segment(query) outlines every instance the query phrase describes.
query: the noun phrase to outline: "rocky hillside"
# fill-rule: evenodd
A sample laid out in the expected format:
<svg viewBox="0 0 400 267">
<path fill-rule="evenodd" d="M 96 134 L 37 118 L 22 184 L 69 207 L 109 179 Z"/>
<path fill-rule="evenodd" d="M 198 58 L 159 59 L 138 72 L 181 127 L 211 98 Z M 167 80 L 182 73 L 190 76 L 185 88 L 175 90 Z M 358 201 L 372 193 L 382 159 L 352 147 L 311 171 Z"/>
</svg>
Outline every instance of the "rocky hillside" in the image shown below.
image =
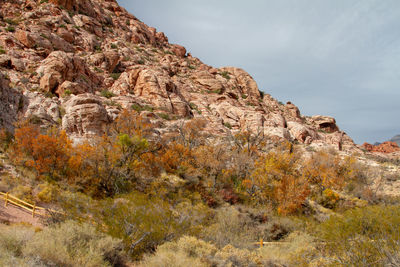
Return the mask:
<svg viewBox="0 0 400 267">
<path fill-rule="evenodd" d="M 161 134 L 175 131 L 184 121 L 200 117 L 207 121 L 206 131 L 215 135 L 223 135 L 242 130 L 248 130 L 276 138 L 283 138 L 317 146 L 333 145 L 337 148 L 348 150 L 356 147 L 351 138 L 339 129 L 334 118 L 319 115 L 311 117 L 302 116 L 298 108 L 292 103 L 280 103 L 268 94 L 261 91 L 251 76 L 243 70 L 236 67 L 214 68 L 205 64 L 189 53 L 180 45 L 170 44 L 164 33 L 146 25 L 117 4 L 115 0 L 0 0 L 1 7 L 0 14 L 0 124 L 10 130 L 18 119 L 26 118 L 45 126 L 59 125 L 74 139 L 102 133 L 106 125 L 113 121 L 123 109 L 135 109 L 157 126 L 156 132 Z"/>
</svg>

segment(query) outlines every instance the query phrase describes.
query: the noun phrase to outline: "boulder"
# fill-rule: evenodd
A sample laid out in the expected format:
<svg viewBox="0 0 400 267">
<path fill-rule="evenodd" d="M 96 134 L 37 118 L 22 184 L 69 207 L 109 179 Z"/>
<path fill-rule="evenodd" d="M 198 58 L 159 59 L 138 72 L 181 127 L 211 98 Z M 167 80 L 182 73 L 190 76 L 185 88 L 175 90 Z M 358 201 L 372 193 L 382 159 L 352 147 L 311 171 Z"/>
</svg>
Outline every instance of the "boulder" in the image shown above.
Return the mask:
<svg viewBox="0 0 400 267">
<path fill-rule="evenodd" d="M 317 127 L 318 130 L 324 131 L 330 133 L 334 132 L 339 130 L 336 124 L 336 122 L 334 118 L 326 116 L 316 115 L 314 116 L 311 117 L 311 118 L 313 122 Z"/>
<path fill-rule="evenodd" d="M 57 6 L 62 6 L 62 7 L 67 9 L 68 10 L 73 10 L 74 6 L 76 5 L 75 0 L 49 0 L 50 3 L 52 3 Z"/>
<path fill-rule="evenodd" d="M 79 94 L 81 95 L 73 96 L 66 102 L 63 105 L 65 109 L 66 113 L 62 120 L 62 128 L 69 134 L 81 136 L 84 135 L 103 135 L 105 127 L 110 121 L 107 111 L 102 102 L 101 98 L 91 94 Z"/>
<path fill-rule="evenodd" d="M 223 67 L 225 68 L 220 68 L 221 73 L 225 73 L 229 76 L 229 80 L 234 80 L 234 81 L 238 86 L 241 91 L 241 93 L 247 95 L 250 101 L 251 100 L 257 100 L 261 98 L 260 92 L 256 82 L 255 81 L 247 72 L 240 68 L 232 67 Z"/>
<path fill-rule="evenodd" d="M 34 47 L 35 43 L 35 40 L 34 40 L 29 32 L 22 30 L 17 30 L 15 33 L 15 38 L 25 46 L 28 48 L 30 48 Z"/>
<path fill-rule="evenodd" d="M 94 86 L 98 85 L 101 81 L 86 65 L 84 61 L 80 58 L 71 54 L 68 54 L 62 51 L 54 51 L 45 59 L 37 70 L 37 73 L 42 76 L 40 80 L 40 86 L 42 90 L 58 94 L 58 88 L 64 81 L 68 81 L 78 83 L 84 92 L 94 92 Z"/>
<path fill-rule="evenodd" d="M 186 48 L 180 45 L 174 44 L 173 46 L 172 44 L 171 50 L 175 55 L 182 58 L 185 57 L 186 53 Z"/>
<path fill-rule="evenodd" d="M 305 143 L 306 139 L 307 139 L 308 142 L 311 142 L 313 139 L 314 135 L 310 129 L 300 123 L 292 121 L 288 121 L 287 123 L 288 129 L 290 133 L 293 138 L 294 139 L 302 143 Z M 306 138 L 310 136 L 311 138 Z"/>
</svg>

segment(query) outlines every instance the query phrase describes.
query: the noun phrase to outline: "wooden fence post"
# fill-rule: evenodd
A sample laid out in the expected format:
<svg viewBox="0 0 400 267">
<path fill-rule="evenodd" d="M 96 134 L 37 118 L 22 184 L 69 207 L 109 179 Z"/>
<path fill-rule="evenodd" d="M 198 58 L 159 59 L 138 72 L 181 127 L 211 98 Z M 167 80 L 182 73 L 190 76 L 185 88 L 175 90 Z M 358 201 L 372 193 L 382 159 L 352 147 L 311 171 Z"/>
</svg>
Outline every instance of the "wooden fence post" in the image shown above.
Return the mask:
<svg viewBox="0 0 400 267">
<path fill-rule="evenodd" d="M 5 203 L 4 207 L 7 207 L 8 200 L 8 196 L 9 194 L 7 191 L 5 199 Z"/>
<path fill-rule="evenodd" d="M 261 238 L 260 241 L 260 248 L 264 247 L 263 246 L 263 238 Z"/>
<path fill-rule="evenodd" d="M 33 205 L 32 216 L 34 219 L 36 205 Z"/>
</svg>

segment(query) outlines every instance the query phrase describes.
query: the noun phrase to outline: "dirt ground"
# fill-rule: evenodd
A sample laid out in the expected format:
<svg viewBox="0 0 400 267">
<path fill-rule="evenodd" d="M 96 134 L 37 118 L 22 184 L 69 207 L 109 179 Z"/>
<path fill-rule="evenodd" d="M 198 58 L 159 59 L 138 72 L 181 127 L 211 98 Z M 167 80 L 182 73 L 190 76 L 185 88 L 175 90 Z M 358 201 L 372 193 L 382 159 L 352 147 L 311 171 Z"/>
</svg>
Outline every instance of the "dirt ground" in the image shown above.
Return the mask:
<svg viewBox="0 0 400 267">
<path fill-rule="evenodd" d="M 41 218 L 37 215 L 33 218 L 31 213 L 30 212 L 23 209 L 15 206 L 11 204 L 8 204 L 7 207 L 4 207 L 4 200 L 0 199 L 0 223 L 6 223 L 4 224 L 13 223 L 28 223 L 34 226 L 41 227 L 43 227 L 43 224 L 41 222 Z"/>
</svg>

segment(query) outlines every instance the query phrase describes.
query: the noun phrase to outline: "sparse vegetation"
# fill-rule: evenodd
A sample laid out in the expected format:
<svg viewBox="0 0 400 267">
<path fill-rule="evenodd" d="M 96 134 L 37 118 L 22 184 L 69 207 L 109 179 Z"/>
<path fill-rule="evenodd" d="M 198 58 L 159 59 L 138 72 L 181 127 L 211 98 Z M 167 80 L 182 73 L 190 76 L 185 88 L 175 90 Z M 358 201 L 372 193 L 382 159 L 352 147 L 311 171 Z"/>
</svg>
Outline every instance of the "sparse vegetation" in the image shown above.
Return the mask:
<svg viewBox="0 0 400 267">
<path fill-rule="evenodd" d="M 115 80 L 118 80 L 121 75 L 121 73 L 111 73 L 110 76 L 112 78 Z"/>
<path fill-rule="evenodd" d="M 64 91 L 64 96 L 69 96 L 73 93 L 68 89 Z"/>
<path fill-rule="evenodd" d="M 135 104 L 132 105 L 131 108 L 136 111 L 138 112 L 145 111 L 153 112 L 154 109 L 152 109 L 154 108 L 148 105 L 141 106 L 141 105 L 135 103 Z"/>
<path fill-rule="evenodd" d="M 171 118 L 169 114 L 167 113 L 158 113 L 157 115 L 161 118 L 165 120 L 171 120 Z"/>
<path fill-rule="evenodd" d="M 15 32 L 15 27 L 11 26 L 8 26 L 4 29 L 8 32 Z"/>
<path fill-rule="evenodd" d="M 95 51 L 98 52 L 102 52 L 102 47 L 100 45 L 96 45 L 94 48 Z"/>
<path fill-rule="evenodd" d="M 121 242 L 118 240 L 97 232 L 93 227 L 87 224 L 79 224 L 68 220 L 67 222 L 47 228 L 42 231 L 35 232 L 34 228 L 19 226 L 1 226 L 0 239 L 0 265 L 5 266 L 50 266 L 55 264 L 59 266 L 114 266 L 125 263 L 125 255 L 121 252 L 122 246 Z"/>
<path fill-rule="evenodd" d="M 102 90 L 101 93 L 102 96 L 108 98 L 114 97 L 115 95 L 115 94 L 105 89 L 106 90 Z"/>
<path fill-rule="evenodd" d="M 230 78 L 229 72 L 225 71 L 224 71 L 220 73 L 221 76 L 228 80 L 230 80 L 231 76 Z"/>
<path fill-rule="evenodd" d="M 232 127 L 230 123 L 228 122 L 224 122 L 224 126 L 229 129 L 232 129 Z"/>
<path fill-rule="evenodd" d="M 7 24 L 15 26 L 19 24 L 17 21 L 16 21 L 8 18 L 4 20 Z"/>
</svg>

